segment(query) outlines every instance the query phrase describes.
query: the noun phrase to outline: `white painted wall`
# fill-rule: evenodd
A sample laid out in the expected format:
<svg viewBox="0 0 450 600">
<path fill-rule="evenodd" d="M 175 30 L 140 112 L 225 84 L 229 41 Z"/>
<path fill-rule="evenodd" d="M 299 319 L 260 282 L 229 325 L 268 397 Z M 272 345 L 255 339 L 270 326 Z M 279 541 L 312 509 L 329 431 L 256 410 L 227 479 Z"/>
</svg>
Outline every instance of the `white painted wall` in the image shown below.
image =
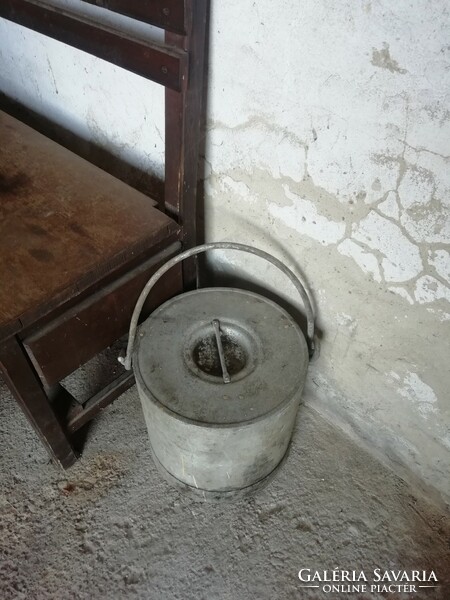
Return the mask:
<svg viewBox="0 0 450 600">
<path fill-rule="evenodd" d="M 450 224 L 450 81 L 449 6 L 445 0 L 314 1 L 212 0 L 210 80 L 206 166 L 206 238 L 242 241 L 269 250 L 303 272 L 311 287 L 323 336 L 320 359 L 310 368 L 307 401 L 368 445 L 400 471 L 408 470 L 449 498 L 450 420 L 449 378 Z M 161 170 L 162 91 L 113 67 L 0 20 L 0 89 L 141 168 Z M 263 264 L 223 253 L 215 259 L 219 270 L 239 269 L 273 287 L 288 298 L 294 298 L 288 284 Z"/>
</svg>

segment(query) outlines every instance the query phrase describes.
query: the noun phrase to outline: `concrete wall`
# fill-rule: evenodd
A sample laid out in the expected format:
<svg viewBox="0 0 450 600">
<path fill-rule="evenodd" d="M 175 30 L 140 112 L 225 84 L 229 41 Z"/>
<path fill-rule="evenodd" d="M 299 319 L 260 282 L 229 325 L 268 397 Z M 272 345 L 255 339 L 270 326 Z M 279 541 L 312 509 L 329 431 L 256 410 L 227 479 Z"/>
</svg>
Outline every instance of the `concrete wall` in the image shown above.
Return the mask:
<svg viewBox="0 0 450 600">
<path fill-rule="evenodd" d="M 307 400 L 403 473 L 408 471 L 449 498 L 450 420 L 449 377 L 450 225 L 449 221 L 450 155 L 450 80 L 449 9 L 446 0 L 350 1 L 238 0 L 212 1 L 209 101 L 205 183 L 206 239 L 243 241 L 269 250 L 305 275 L 317 306 L 318 324 L 323 336 L 320 359 L 310 367 Z M 135 77 L 8 24 L 0 23 L 0 88 L 143 169 L 161 169 L 161 93 Z M 216 268 L 225 272 L 236 270 L 270 285 L 286 298 L 294 300 L 289 284 L 260 262 L 222 253 L 215 257 Z M 150 116 L 156 119 L 157 128 L 149 126 Z"/>
</svg>

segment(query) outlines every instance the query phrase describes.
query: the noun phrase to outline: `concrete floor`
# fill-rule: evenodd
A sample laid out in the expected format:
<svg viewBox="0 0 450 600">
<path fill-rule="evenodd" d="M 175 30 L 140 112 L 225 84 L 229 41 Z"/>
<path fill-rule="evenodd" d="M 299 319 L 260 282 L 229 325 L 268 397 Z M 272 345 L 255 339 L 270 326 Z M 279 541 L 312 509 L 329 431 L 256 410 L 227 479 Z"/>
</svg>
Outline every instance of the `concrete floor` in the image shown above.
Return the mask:
<svg viewBox="0 0 450 600">
<path fill-rule="evenodd" d="M 0 598 L 4 599 L 108 599 L 137 598 L 157 600 L 277 600 L 307 598 L 387 598 L 388 593 L 323 593 L 320 589 L 300 588 L 299 568 L 364 570 L 370 582 L 374 569 L 434 570 L 441 584 L 436 588 L 421 588 L 417 594 L 393 594 L 388 597 L 450 599 L 449 576 L 450 572 L 449 521 L 435 508 L 415 495 L 410 487 L 307 407 L 300 408 L 290 455 L 275 479 L 255 496 L 232 503 L 206 504 L 170 487 L 154 469 L 136 389 L 132 388 L 92 423 L 82 459 L 66 473 L 53 465 L 6 389 L 2 387 L 0 407 L 1 538 Z"/>
</svg>

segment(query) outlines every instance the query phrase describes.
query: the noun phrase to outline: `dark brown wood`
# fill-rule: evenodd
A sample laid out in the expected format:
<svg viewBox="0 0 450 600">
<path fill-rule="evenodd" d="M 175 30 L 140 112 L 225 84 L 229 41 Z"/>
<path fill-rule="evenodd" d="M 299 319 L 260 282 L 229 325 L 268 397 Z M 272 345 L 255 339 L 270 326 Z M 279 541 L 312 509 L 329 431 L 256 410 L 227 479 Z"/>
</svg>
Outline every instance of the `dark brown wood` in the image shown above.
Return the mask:
<svg viewBox="0 0 450 600">
<path fill-rule="evenodd" d="M 120 395 L 135 384 L 135 379 L 132 371 L 127 371 L 108 385 L 102 390 L 87 401 L 82 408 L 76 410 L 73 415 L 68 421 L 67 428 L 70 433 L 74 433 L 97 415 Z"/>
<path fill-rule="evenodd" d="M 152 42 L 141 40 L 90 20 L 36 0 L 1 0 L 0 5 L 0 17 L 4 18 L 34 30 L 40 33 L 114 64 L 136 74 L 175 90 L 181 90 L 183 72 L 187 57 L 184 51 Z"/>
<path fill-rule="evenodd" d="M 25 339 L 23 343 L 43 383 L 50 386 L 62 379 L 126 333 L 128 329 L 132 313 L 138 297 L 145 284 L 158 267 L 179 252 L 181 243 L 177 242 L 120 278 L 92 295 L 80 304 L 73 307 Z M 164 301 L 182 291 L 182 282 L 179 268 L 173 268 L 161 279 L 148 300 L 142 313 L 143 318 Z"/>
<path fill-rule="evenodd" d="M 181 34 L 185 34 L 184 13 L 184 0 L 154 0 L 150 1 L 140 0 L 83 0 L 84 2 L 95 5 L 158 27 Z"/>
<path fill-rule="evenodd" d="M 57 382 L 125 332 L 135 300 L 148 277 L 157 267 L 180 249 L 196 244 L 196 200 L 208 0 L 83 0 L 131 17 L 167 28 L 165 46 L 142 41 L 36 0 L 0 0 L 1 16 L 166 85 L 166 159 L 165 214 L 157 209 L 154 202 L 25 126 L 0 114 L 0 340 L 1 367 L 15 396 L 52 455 L 65 467 L 76 459 L 67 434 L 78 429 L 133 383 L 133 376 L 126 373 L 79 408 L 66 412 L 73 399 Z M 167 274 L 144 308 L 144 317 L 156 304 L 182 290 L 181 271 L 179 266 Z M 183 262 L 183 281 L 185 290 L 195 282 L 195 264 Z M 158 21 L 161 9 L 166 20 Z"/>
<path fill-rule="evenodd" d="M 48 449 L 52 457 L 65 468 L 69 467 L 76 459 L 76 455 L 68 438 L 66 431 L 60 423 L 56 413 L 37 376 L 27 358 L 18 340 L 13 337 L 0 343 L 0 368 L 6 381 L 17 401 L 42 441 Z"/>
<path fill-rule="evenodd" d="M 194 246 L 197 241 L 197 190 L 201 120 L 202 114 L 203 84 L 205 65 L 205 36 L 208 4 L 208 0 L 186 0 L 186 8 L 187 34 L 184 38 L 166 31 L 166 43 L 186 50 L 189 56 L 189 62 L 184 80 L 185 84 L 180 92 L 166 88 L 165 97 L 166 130 L 165 197 L 166 211 L 172 215 L 176 215 L 182 228 L 182 238 L 185 249 Z M 194 261 L 187 261 L 183 267 L 184 284 L 186 288 L 192 287 L 195 281 L 196 273 Z"/>
<path fill-rule="evenodd" d="M 137 257 L 162 243 L 169 246 L 180 231 L 175 222 L 156 208 L 152 200 L 6 114 L 0 113 L 0 245 L 0 332 L 15 323 L 17 331 L 27 324 L 35 321 L 53 308 L 79 294 L 97 281 L 102 281 L 107 274 L 129 264 L 133 257 Z"/>
</svg>

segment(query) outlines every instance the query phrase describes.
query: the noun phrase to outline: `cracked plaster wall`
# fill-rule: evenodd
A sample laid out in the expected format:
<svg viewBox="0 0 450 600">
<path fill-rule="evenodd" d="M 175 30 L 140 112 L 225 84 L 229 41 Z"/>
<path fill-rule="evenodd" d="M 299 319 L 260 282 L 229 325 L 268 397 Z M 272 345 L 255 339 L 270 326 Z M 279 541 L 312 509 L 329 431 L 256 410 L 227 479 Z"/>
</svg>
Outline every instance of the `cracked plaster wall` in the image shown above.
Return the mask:
<svg viewBox="0 0 450 600">
<path fill-rule="evenodd" d="M 320 359 L 310 367 L 306 400 L 403 472 L 410 472 L 449 498 L 450 417 L 449 382 L 450 259 L 449 255 L 450 123 L 450 21 L 448 4 L 443 0 L 340 2 L 246 0 L 212 1 L 209 101 L 205 169 L 205 216 L 207 240 L 238 240 L 270 251 L 304 274 L 315 300 L 318 326 L 323 333 Z M 162 93 L 154 86 L 68 48 L 0 21 L 0 88 L 87 138 L 107 147 L 136 166 L 161 172 L 162 140 L 159 127 L 162 117 Z M 273 287 L 280 294 L 294 301 L 289 285 L 266 265 L 235 254 L 216 253 L 214 261 L 218 270 L 240 272 Z"/>
</svg>

